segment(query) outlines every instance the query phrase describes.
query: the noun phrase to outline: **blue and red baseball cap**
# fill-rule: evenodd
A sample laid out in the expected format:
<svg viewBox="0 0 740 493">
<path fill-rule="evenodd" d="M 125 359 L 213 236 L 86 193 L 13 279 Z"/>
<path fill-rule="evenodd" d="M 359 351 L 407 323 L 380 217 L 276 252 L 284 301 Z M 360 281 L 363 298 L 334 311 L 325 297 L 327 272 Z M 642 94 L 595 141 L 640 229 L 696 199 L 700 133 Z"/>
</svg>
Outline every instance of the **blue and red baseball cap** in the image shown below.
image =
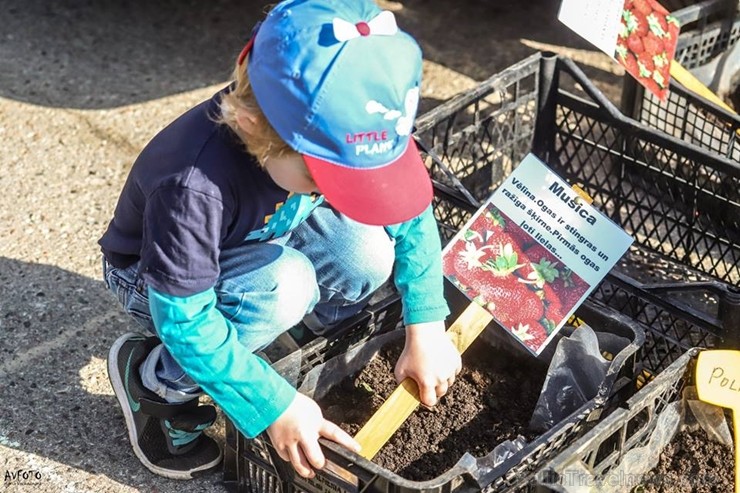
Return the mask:
<svg viewBox="0 0 740 493">
<path fill-rule="evenodd" d="M 261 24 L 241 56 L 249 56 L 248 71 L 254 94 L 266 118 L 285 142 L 302 156 L 319 190 L 334 208 L 358 222 L 376 225 L 396 224 L 415 217 L 429 206 L 432 196 L 431 181 L 411 134 L 419 100 L 422 68 L 421 49 L 413 38 L 398 28 L 393 13 L 380 10 L 373 0 L 287 0 L 276 5 Z"/>
</svg>

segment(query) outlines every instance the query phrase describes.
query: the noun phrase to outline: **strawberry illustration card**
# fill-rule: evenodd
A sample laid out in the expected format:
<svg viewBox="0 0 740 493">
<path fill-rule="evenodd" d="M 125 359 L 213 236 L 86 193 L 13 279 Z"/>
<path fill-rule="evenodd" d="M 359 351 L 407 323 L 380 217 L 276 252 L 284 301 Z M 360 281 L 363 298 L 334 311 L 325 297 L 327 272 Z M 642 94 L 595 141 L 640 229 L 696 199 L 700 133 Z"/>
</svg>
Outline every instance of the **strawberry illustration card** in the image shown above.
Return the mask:
<svg viewBox="0 0 740 493">
<path fill-rule="evenodd" d="M 443 269 L 445 277 L 471 300 L 486 308 L 501 326 L 533 354 L 538 355 L 580 304 L 626 251 L 633 241 L 623 230 L 585 200 L 534 155 L 529 154 L 506 180 L 447 245 L 443 252 Z"/>
<path fill-rule="evenodd" d="M 679 23 L 664 7 L 654 0 L 563 0 L 561 6 L 558 18 L 563 23 L 621 64 L 627 72 L 662 101 L 666 101 L 669 85 L 671 64 L 674 58 L 680 27 Z"/>
</svg>

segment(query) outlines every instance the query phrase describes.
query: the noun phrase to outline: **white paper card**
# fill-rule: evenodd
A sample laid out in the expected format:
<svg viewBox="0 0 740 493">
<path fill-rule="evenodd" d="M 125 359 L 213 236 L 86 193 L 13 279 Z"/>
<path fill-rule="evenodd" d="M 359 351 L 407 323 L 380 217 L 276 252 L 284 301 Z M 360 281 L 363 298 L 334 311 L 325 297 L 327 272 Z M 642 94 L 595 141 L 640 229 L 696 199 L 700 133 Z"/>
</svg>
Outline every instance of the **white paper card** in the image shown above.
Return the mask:
<svg viewBox="0 0 740 493">
<path fill-rule="evenodd" d="M 623 0 L 562 0 L 558 18 L 561 22 L 608 55 L 614 58 L 618 36 L 621 25 L 620 20 L 624 5 Z"/>
</svg>

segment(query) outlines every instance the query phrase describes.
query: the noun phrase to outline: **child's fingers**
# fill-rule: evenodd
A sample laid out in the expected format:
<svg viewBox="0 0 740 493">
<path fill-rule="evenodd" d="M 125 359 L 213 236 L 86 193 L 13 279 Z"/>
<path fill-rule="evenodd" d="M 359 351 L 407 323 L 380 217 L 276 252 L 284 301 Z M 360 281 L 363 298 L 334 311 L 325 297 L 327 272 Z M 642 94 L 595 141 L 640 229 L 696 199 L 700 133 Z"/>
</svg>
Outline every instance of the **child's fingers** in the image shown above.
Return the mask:
<svg viewBox="0 0 740 493">
<path fill-rule="evenodd" d="M 276 447 L 276 450 L 278 454 L 281 459 L 287 462 L 291 462 L 290 454 L 289 454 L 287 449 L 282 447 Z"/>
<path fill-rule="evenodd" d="M 314 440 L 306 440 L 301 442 L 301 449 L 305 457 L 310 465 L 317 469 L 322 469 L 325 465 L 325 458 L 318 442 L 315 438 Z"/>
<path fill-rule="evenodd" d="M 300 446 L 297 444 L 291 444 L 288 448 L 288 452 L 290 459 L 290 461 L 297 473 L 301 476 L 306 478 L 310 478 L 314 477 L 315 473 L 309 464 L 309 463 Z"/>
<path fill-rule="evenodd" d="M 437 398 L 440 398 L 446 394 L 448 390 L 448 385 L 447 381 L 443 381 L 436 386 L 435 391 Z"/>
<path fill-rule="evenodd" d="M 334 423 L 325 419 L 319 433 L 321 436 L 339 444 L 357 453 L 362 448 L 356 440 Z"/>
<path fill-rule="evenodd" d="M 431 385 L 423 385 L 419 384 L 419 395 L 421 403 L 427 406 L 432 407 L 437 404 L 437 391 L 435 386 Z"/>
</svg>

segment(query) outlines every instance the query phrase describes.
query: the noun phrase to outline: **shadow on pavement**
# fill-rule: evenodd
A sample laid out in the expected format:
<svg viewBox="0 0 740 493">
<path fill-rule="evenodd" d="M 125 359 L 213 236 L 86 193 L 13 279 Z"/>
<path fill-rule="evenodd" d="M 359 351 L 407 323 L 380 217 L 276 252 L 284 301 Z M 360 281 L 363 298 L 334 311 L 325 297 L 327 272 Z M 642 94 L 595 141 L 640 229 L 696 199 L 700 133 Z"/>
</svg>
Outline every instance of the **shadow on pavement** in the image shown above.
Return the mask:
<svg viewBox="0 0 740 493">
<path fill-rule="evenodd" d="M 103 491 L 98 477 L 104 476 L 118 483 L 147 491 L 223 491 L 221 472 L 188 482 L 169 480 L 153 475 L 137 461 L 129 444 L 123 417 L 108 382 L 105 367 L 108 348 L 119 335 L 137 328 L 120 309 L 103 283 L 56 267 L 0 258 L 0 380 L 0 401 L 3 407 L 0 415 L 0 457 L 5 449 L 11 455 L 26 457 L 32 454 L 55 461 L 42 477 L 38 491 L 54 491 L 53 484 L 43 484 L 56 476 L 63 486 L 74 485 L 84 491 Z M 9 467 L 12 463 L 4 459 L 1 463 Z M 88 474 L 75 474 L 75 469 Z"/>
<path fill-rule="evenodd" d="M 608 67 L 610 62 L 595 47 L 565 26 L 557 19 L 560 2 L 549 0 L 462 0 L 455 2 L 444 0 L 402 0 L 404 8 L 397 13 L 400 25 L 419 40 L 426 59 L 471 78 L 480 81 L 516 63 L 537 51 L 532 45 L 544 45 L 561 54 L 579 51 L 588 62 L 580 65 L 589 78 L 610 95 L 620 83 L 615 74 L 600 67 L 590 65 L 592 59 L 604 58 L 601 63 Z"/>
<path fill-rule="evenodd" d="M 165 0 L 153 2 L 146 0 L 62 0 L 58 2 L 39 0 L 8 0 L 3 3 L 3 28 L 0 45 L 0 96 L 43 106 L 90 109 L 115 107 L 149 100 L 222 82 L 230 76 L 232 62 L 239 52 L 254 23 L 261 18 L 261 2 L 243 2 L 235 0 Z"/>
<path fill-rule="evenodd" d="M 46 106 L 85 109 L 111 108 L 150 100 L 223 82 L 229 79 L 233 61 L 243 45 L 254 23 L 263 17 L 264 6 L 273 2 L 241 2 L 237 0 L 166 0 L 155 2 L 144 0 L 62 0 L 56 3 L 37 0 L 7 0 L 3 5 L 3 30 L 0 46 L 0 97 Z M 381 5 L 390 4 L 401 6 L 396 12 L 399 25 L 418 39 L 427 59 L 473 79 L 482 80 L 533 53 L 534 49 L 522 43 L 523 39 L 559 46 L 588 50 L 596 50 L 556 20 L 559 3 L 548 0 L 461 0 L 455 3 L 444 0 L 377 0 Z M 614 75 L 584 67 L 590 77 L 612 82 Z"/>
</svg>

